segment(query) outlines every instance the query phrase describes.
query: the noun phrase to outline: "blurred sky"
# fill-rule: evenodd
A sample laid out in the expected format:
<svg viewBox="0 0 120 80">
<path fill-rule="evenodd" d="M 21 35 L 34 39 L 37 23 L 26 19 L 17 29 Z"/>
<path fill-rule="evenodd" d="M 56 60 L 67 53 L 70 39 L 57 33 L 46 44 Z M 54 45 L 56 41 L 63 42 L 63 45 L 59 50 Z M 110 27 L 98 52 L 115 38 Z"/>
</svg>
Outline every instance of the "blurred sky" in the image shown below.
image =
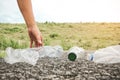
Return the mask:
<svg viewBox="0 0 120 80">
<path fill-rule="evenodd" d="M 33 8 L 36 21 L 41 22 L 47 22 L 45 21 L 52 22 L 120 22 L 120 0 L 32 0 Z M 16 23 L 20 23 L 25 21 L 24 20 L 21 14 L 17 5 L 17 0 L 0 0 L 0 22 Z"/>
</svg>

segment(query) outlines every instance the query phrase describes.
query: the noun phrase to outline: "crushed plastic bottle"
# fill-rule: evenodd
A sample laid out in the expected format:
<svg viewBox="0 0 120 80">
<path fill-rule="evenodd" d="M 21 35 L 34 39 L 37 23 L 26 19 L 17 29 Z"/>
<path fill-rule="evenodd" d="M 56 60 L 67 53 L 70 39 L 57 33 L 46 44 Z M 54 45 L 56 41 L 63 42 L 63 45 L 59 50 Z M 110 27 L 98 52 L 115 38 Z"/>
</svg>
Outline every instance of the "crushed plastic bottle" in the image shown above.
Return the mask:
<svg viewBox="0 0 120 80">
<path fill-rule="evenodd" d="M 25 62 L 30 64 L 35 65 L 39 57 L 39 53 L 34 49 L 30 48 L 32 49 L 29 48 L 25 49 L 14 49 L 10 47 L 9 46 L 6 50 L 6 57 L 4 59 L 6 62 L 12 64 L 18 62 Z"/>
<path fill-rule="evenodd" d="M 79 58 L 83 59 L 85 56 L 85 50 L 82 48 L 75 46 L 71 48 L 70 48 L 68 52 L 68 58 L 70 61 L 74 61 L 78 58 Z"/>
<path fill-rule="evenodd" d="M 6 57 L 4 59 L 6 62 L 12 64 L 18 62 L 25 62 L 30 64 L 35 65 L 38 59 L 42 57 L 48 56 L 49 57 L 61 57 L 63 53 L 63 50 L 61 46 L 53 46 L 55 47 L 49 46 L 42 46 L 44 47 L 34 48 L 20 49 L 14 49 L 10 47 L 9 46 L 6 50 Z"/>
<path fill-rule="evenodd" d="M 47 46 L 42 46 L 44 47 L 40 47 L 38 50 L 39 53 L 39 57 L 46 57 L 44 56 L 53 57 L 61 57 L 63 53 L 63 48 L 60 46 L 53 46 L 55 47 Z"/>
<path fill-rule="evenodd" d="M 88 54 L 89 60 L 91 60 L 92 62 L 92 60 L 97 63 L 103 63 L 107 64 L 112 63 L 120 63 L 120 45 L 114 45 L 116 46 L 111 46 L 94 51 L 96 52 L 92 54 Z"/>
</svg>

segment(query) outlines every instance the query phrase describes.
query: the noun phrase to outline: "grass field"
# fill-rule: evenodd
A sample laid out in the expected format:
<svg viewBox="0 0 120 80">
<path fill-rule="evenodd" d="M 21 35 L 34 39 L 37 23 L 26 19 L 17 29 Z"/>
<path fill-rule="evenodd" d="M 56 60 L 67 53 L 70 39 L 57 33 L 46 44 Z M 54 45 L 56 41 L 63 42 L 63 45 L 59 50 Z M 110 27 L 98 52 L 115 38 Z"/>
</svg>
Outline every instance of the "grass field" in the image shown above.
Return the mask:
<svg viewBox="0 0 120 80">
<path fill-rule="evenodd" d="M 45 45 L 49 45 L 53 46 L 56 45 L 60 45 L 62 46 L 64 50 L 68 50 L 69 48 L 73 46 L 77 46 L 82 47 L 87 50 L 95 50 L 101 48 L 107 47 L 108 46 L 120 44 L 120 23 L 53 23 L 46 22 L 44 23 L 38 23 L 39 28 L 41 31 L 43 36 L 44 44 Z M 25 48 L 29 47 L 29 38 L 27 33 L 27 29 L 25 24 L 6 24 L 0 23 L 0 50 L 2 51 L 6 49 L 7 47 L 20 48 Z"/>
</svg>

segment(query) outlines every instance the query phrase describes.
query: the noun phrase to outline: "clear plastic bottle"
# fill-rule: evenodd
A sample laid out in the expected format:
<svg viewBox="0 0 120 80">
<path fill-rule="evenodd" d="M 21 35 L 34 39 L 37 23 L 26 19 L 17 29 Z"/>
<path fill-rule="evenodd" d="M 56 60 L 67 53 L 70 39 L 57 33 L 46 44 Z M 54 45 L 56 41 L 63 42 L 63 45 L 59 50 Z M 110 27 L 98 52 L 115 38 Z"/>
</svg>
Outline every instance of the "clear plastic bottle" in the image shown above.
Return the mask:
<svg viewBox="0 0 120 80">
<path fill-rule="evenodd" d="M 52 46 L 54 47 L 50 46 L 42 46 L 44 47 L 40 47 L 38 51 L 39 53 L 39 57 L 46 57 L 44 56 L 53 57 L 61 57 L 63 53 L 63 48 L 60 46 Z"/>
<path fill-rule="evenodd" d="M 12 64 L 18 62 L 25 62 L 30 64 L 35 65 L 38 59 L 42 57 L 48 56 L 49 57 L 61 57 L 63 53 L 63 50 L 61 46 L 52 46 L 54 47 L 50 46 L 45 46 L 41 47 L 35 48 L 19 49 L 14 49 L 10 47 L 9 46 L 6 50 L 6 55 L 4 59 L 6 62 Z"/>
<path fill-rule="evenodd" d="M 39 56 L 38 52 L 34 49 L 33 48 L 21 49 L 14 49 L 10 47 L 9 46 L 6 50 L 6 55 L 4 59 L 6 62 L 12 64 L 18 62 L 25 62 L 30 64 L 35 65 L 39 57 Z"/>
<path fill-rule="evenodd" d="M 114 45 L 116 46 L 111 46 L 97 50 L 93 53 L 92 54 L 88 54 L 87 57 L 87 59 L 93 61 L 97 63 L 102 63 L 106 64 L 113 63 L 120 63 L 120 45 Z"/>
<path fill-rule="evenodd" d="M 70 61 L 74 61 L 78 58 L 82 58 L 81 59 L 85 57 L 85 50 L 82 48 L 76 46 L 71 48 L 70 48 L 68 52 L 68 58 Z"/>
</svg>

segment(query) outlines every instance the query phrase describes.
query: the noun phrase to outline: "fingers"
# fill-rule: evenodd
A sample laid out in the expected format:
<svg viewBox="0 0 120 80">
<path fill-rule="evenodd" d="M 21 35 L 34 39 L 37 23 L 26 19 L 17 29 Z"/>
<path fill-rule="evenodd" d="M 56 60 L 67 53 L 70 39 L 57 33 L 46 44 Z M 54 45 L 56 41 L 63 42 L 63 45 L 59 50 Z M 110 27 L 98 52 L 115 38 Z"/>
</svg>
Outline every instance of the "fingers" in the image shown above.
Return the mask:
<svg viewBox="0 0 120 80">
<path fill-rule="evenodd" d="M 38 47 L 43 46 L 42 37 L 41 35 L 39 38 L 38 37 L 36 41 L 34 41 L 35 43 L 35 47 Z"/>
<path fill-rule="evenodd" d="M 37 43 L 38 47 L 43 46 L 43 44 L 41 40 L 37 42 L 39 43 L 38 44 Z"/>
<path fill-rule="evenodd" d="M 33 43 L 34 43 L 34 47 L 37 47 L 43 46 L 42 39 L 42 38 L 38 40 L 31 40 L 30 43 L 30 48 L 32 48 L 33 47 Z"/>
<path fill-rule="evenodd" d="M 43 44 L 41 40 L 37 41 L 35 41 L 35 47 L 39 47 L 44 45 Z"/>
<path fill-rule="evenodd" d="M 40 37 L 36 45 L 37 45 L 37 47 L 43 46 L 42 37 L 41 35 Z"/>
<path fill-rule="evenodd" d="M 31 40 L 30 43 L 30 48 L 32 48 L 33 42 L 33 40 Z"/>
<path fill-rule="evenodd" d="M 38 33 L 37 35 L 37 33 L 35 34 L 34 34 L 30 32 L 29 31 L 30 41 L 30 48 L 34 47 L 38 47 L 43 46 L 42 39 L 42 35 Z M 34 44 L 34 45 L 33 46 L 33 44 Z"/>
<path fill-rule="evenodd" d="M 43 40 L 41 35 L 40 38 L 41 36 L 41 40 L 39 42 L 40 44 L 38 45 L 43 46 Z"/>
<path fill-rule="evenodd" d="M 39 47 L 43 45 L 37 42 L 35 42 L 35 47 Z"/>
</svg>

